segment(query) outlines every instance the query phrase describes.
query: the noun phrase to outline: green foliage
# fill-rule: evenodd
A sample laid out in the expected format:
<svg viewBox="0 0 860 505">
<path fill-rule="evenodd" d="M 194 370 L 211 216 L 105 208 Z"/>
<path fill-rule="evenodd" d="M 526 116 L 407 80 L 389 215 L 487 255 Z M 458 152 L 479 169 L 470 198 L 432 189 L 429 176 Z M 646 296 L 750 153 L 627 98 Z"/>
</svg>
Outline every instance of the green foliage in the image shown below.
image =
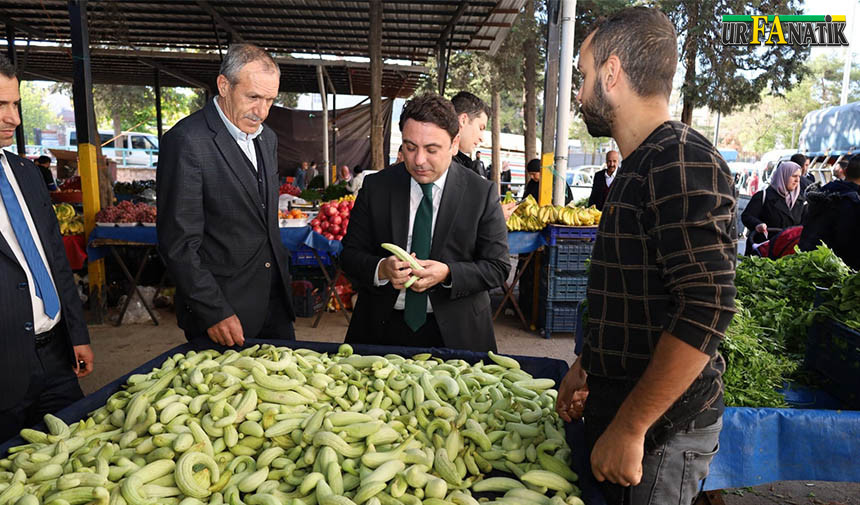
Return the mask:
<svg viewBox="0 0 860 505">
<path fill-rule="evenodd" d="M 691 72 L 687 72 L 682 91 L 685 103 L 695 107 L 704 107 L 727 114 L 760 101 L 762 92 L 767 89 L 773 95 L 782 96 L 796 84 L 806 71 L 803 64 L 809 53 L 808 47 L 782 45 L 762 46 L 754 48 L 747 46 L 726 46 L 721 43 L 721 14 L 759 13 L 802 14 L 799 0 L 660 0 L 653 0 L 652 4 L 662 9 L 672 21 L 678 34 L 681 62 L 693 62 L 695 66 Z"/>
<path fill-rule="evenodd" d="M 115 119 L 119 119 L 119 125 L 122 130 L 130 130 L 157 133 L 154 87 L 146 86 L 109 85 L 93 85 L 93 96 L 96 119 L 100 125 L 108 125 L 113 128 Z M 204 104 L 204 96 L 202 90 L 183 88 L 162 87 L 161 91 L 162 107 L 162 121 L 166 128 L 174 124 L 184 117 L 201 108 Z M 60 83 L 54 86 L 54 90 L 72 97 L 72 86 L 66 83 Z"/>
<path fill-rule="evenodd" d="M 759 337 L 763 329 L 758 325 L 745 307 L 738 302 L 738 312 L 734 317 L 721 344 L 720 351 L 727 363 L 726 371 L 723 377 L 725 402 L 727 406 L 766 407 L 785 407 L 786 403 L 783 395 L 775 389 L 783 387 L 783 381 L 796 371 L 800 361 L 785 356 L 784 351 L 778 343 L 772 340 Z"/>
<path fill-rule="evenodd" d="M 818 109 L 839 104 L 841 96 L 841 90 L 843 63 L 839 58 L 821 55 L 806 64 L 807 70 L 801 81 L 783 96 L 774 96 L 767 89 L 761 93 L 761 103 L 747 107 L 735 114 L 724 118 L 721 128 L 724 141 L 728 144 L 740 145 L 742 151 L 762 153 L 783 146 L 792 147 L 797 145 L 803 119 L 808 113 Z M 854 65 L 851 71 L 849 89 L 849 102 L 860 100 L 860 65 Z"/>
<path fill-rule="evenodd" d="M 813 305 L 817 288 L 829 288 L 839 283 L 853 272 L 827 246 L 819 246 L 815 251 L 801 252 L 775 260 L 756 257 L 743 257 L 737 268 L 735 282 L 738 292 L 738 298 L 749 310 L 750 315 L 760 327 L 760 337 L 769 340 L 797 356 L 804 356 L 808 329 L 813 319 Z"/>
<path fill-rule="evenodd" d="M 33 134 L 33 128 L 45 129 L 48 125 L 55 125 L 59 123 L 60 119 L 50 108 L 44 101 L 49 93 L 48 89 L 40 87 L 29 81 L 24 81 L 20 83 L 19 91 L 21 98 L 21 105 L 23 113 L 23 121 L 25 137 L 28 144 L 34 143 Z"/>
</svg>

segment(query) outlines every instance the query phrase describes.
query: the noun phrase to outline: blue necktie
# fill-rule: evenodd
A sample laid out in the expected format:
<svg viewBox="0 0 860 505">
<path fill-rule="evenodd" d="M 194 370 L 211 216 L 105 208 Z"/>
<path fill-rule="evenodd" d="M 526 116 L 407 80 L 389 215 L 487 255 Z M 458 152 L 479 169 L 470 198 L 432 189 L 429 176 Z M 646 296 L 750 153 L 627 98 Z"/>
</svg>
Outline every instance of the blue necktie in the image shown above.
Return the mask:
<svg viewBox="0 0 860 505">
<path fill-rule="evenodd" d="M 30 270 L 35 286 L 35 293 L 43 301 L 45 314 L 52 319 L 59 313 L 60 304 L 51 277 L 40 255 L 28 226 L 22 209 L 4 169 L 0 165 L 0 195 L 6 208 L 11 224 Z"/>
</svg>

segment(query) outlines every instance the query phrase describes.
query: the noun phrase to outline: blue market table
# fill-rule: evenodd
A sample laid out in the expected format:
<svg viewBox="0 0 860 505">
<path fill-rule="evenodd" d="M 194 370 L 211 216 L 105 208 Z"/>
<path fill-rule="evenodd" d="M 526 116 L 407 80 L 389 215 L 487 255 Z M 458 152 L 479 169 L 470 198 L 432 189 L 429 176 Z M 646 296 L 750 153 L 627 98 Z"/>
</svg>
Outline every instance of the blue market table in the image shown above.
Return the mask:
<svg viewBox="0 0 860 505">
<path fill-rule="evenodd" d="M 141 275 L 148 262 L 150 254 L 154 249 L 157 253 L 157 229 L 153 226 L 96 226 L 90 235 L 87 247 L 87 254 L 90 261 L 101 259 L 110 254 L 114 257 L 131 286 L 126 301 L 120 311 L 117 326 L 121 325 L 123 318 L 134 293 L 138 295 L 154 324 L 159 325 L 151 306 L 153 302 L 145 300 L 137 286 Z M 334 282 L 340 273 L 338 265 L 335 275 L 331 277 L 320 255 L 322 253 L 334 258 L 343 250 L 340 241 L 329 240 L 313 231 L 309 226 L 290 228 L 280 228 L 280 236 L 283 247 L 292 252 L 304 247 L 310 248 L 327 281 L 326 292 L 328 297 L 335 297 L 338 311 L 342 310 L 349 323 L 349 318 L 334 289 Z M 144 247 L 144 254 L 136 274 L 132 275 L 125 262 L 116 250 L 116 247 Z M 322 315 L 321 310 L 312 327 L 317 327 Z M 164 284 L 166 272 L 159 284 Z"/>
<path fill-rule="evenodd" d="M 516 297 L 513 295 L 513 291 L 534 256 L 536 251 L 548 243 L 541 232 L 508 232 L 509 255 L 527 255 L 525 260 L 520 265 L 518 261 L 517 270 L 513 281 L 509 286 L 506 281 L 503 284 L 505 294 L 493 317 L 494 322 L 505 308 L 507 302 L 509 301 L 513 307 L 522 324 L 525 331 L 529 331 L 530 328 L 525 317 L 522 312 Z"/>
</svg>

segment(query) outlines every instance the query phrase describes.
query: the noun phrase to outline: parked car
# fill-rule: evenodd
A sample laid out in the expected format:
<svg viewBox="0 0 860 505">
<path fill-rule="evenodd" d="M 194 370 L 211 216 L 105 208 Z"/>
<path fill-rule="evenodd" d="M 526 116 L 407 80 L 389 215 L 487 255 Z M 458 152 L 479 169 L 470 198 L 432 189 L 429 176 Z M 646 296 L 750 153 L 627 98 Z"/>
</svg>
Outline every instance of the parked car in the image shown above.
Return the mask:
<svg viewBox="0 0 860 505">
<path fill-rule="evenodd" d="M 107 131 L 99 131 L 100 142 L 103 146 L 102 151 L 104 155 L 116 161 L 119 166 L 130 166 L 157 167 L 159 143 L 156 135 L 142 132 L 124 132 L 117 136 L 112 132 Z M 77 137 L 75 129 L 68 132 L 68 145 L 62 148 L 69 150 L 77 150 Z"/>
</svg>

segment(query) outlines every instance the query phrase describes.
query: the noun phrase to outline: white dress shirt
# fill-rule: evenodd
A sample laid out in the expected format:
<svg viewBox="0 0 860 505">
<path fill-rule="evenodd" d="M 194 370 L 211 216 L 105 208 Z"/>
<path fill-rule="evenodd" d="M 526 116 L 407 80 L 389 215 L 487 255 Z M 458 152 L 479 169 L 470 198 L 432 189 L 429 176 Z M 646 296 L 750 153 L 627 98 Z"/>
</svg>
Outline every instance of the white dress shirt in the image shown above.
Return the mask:
<svg viewBox="0 0 860 505">
<path fill-rule="evenodd" d="M 410 178 L 410 203 L 407 242 L 405 250 L 411 251 L 413 227 L 416 214 L 421 201 L 424 195 L 420 185 L 412 178 Z M 446 180 L 448 175 L 447 169 L 444 174 L 433 183 L 432 191 L 433 197 L 433 207 L 431 229 L 431 237 L 435 230 L 435 225 L 438 214 Z M 405 306 L 406 293 L 406 289 L 401 289 L 394 306 L 394 310 L 404 310 Z M 379 260 L 374 275 L 374 282 L 376 286 L 384 286 L 390 281 L 387 279 L 380 281 L 378 276 L 379 270 L 379 266 L 383 260 Z M 427 303 L 427 313 L 433 312 L 432 306 L 428 296 Z"/>
<path fill-rule="evenodd" d="M 617 169 L 616 171 L 611 174 L 613 175 L 610 175 L 608 171 L 605 173 L 605 177 L 606 187 L 610 187 L 614 180 Z"/>
<path fill-rule="evenodd" d="M 23 268 L 27 280 L 33 313 L 34 333 L 39 334 L 49 331 L 56 325 L 60 318 L 62 310 L 61 309 L 53 319 L 46 315 L 43 300 L 36 295 L 35 286 L 32 274 L 11 223 L 5 204 L 0 204 L 0 233 L 12 251 L 19 264 Z M 53 282 L 53 276 L 42 245 L 38 231 L 35 226 L 26 202 L 4 152 L 0 149 L 0 160 L 2 160 L 2 167 L 18 200 L 26 222 L 35 243 L 40 256 Z M 41 174 L 39 176 L 41 183 Z"/>
<path fill-rule="evenodd" d="M 260 135 L 263 130 L 262 123 L 254 134 L 248 134 L 242 131 L 227 118 L 220 107 L 218 100 L 218 95 L 213 100 L 217 111 L 232 137 L 234 138 L 242 151 L 247 157 L 255 169 L 257 169 L 257 163 L 256 150 L 253 141 Z"/>
</svg>

